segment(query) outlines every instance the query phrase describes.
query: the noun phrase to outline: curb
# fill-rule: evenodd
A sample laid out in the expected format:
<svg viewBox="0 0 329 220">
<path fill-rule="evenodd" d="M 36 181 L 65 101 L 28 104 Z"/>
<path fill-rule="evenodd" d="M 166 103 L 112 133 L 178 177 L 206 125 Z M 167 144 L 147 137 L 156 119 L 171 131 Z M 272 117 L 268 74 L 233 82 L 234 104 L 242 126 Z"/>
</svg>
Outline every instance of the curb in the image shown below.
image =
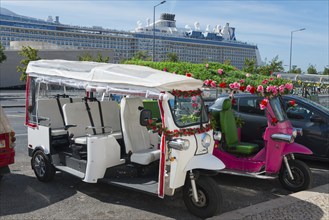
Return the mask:
<svg viewBox="0 0 329 220">
<path fill-rule="evenodd" d="M 209 219 L 235 220 L 242 219 L 264 219 L 260 216 L 267 215 L 271 215 L 271 212 L 278 216 L 284 217 L 285 219 L 291 219 L 291 213 L 287 213 L 277 212 L 281 209 L 290 209 L 288 207 L 301 202 L 312 203 L 307 201 L 308 200 L 319 202 L 319 204 L 324 202 L 318 201 L 317 197 L 326 197 L 325 200 L 328 201 L 326 204 L 328 205 L 329 200 L 329 184 L 324 185 L 320 186 L 308 190 L 295 193 L 279 198 L 272 200 L 253 205 L 240 209 L 231 211 Z M 319 205 L 318 209 L 322 209 L 325 216 L 329 216 L 329 208 L 322 207 Z M 272 218 L 268 219 L 275 219 L 272 213 Z M 304 209 L 304 212 L 308 212 L 308 210 Z M 283 215 L 287 214 L 286 218 Z"/>
</svg>

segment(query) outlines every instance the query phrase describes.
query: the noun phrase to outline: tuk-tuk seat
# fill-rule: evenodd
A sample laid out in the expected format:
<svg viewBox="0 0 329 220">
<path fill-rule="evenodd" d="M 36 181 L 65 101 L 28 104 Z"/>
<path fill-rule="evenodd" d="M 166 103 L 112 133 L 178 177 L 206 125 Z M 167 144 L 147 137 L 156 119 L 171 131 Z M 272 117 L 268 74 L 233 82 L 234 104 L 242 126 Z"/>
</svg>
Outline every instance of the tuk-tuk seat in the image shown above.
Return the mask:
<svg viewBox="0 0 329 220">
<path fill-rule="evenodd" d="M 147 165 L 157 160 L 159 160 L 160 156 L 160 151 L 158 148 L 158 133 L 149 133 L 146 127 L 140 125 L 140 112 L 139 107 L 143 107 L 143 101 L 138 97 L 133 97 L 131 98 L 122 98 L 120 106 L 121 106 L 121 113 L 122 129 L 123 137 L 127 154 L 132 153 L 130 160 L 135 163 L 143 165 Z"/>
<path fill-rule="evenodd" d="M 113 132 L 113 127 L 117 128 L 119 126 L 112 124 L 107 124 L 110 122 L 105 115 L 114 113 L 118 111 L 116 105 L 113 110 L 105 107 L 105 112 L 102 108 L 103 125 L 102 127 L 100 112 L 98 102 L 88 102 L 86 107 L 86 102 L 74 103 L 70 103 L 66 104 L 63 108 L 65 123 L 69 126 L 68 130 L 69 134 L 74 142 L 76 144 L 87 145 L 87 138 L 91 136 L 95 137 L 102 137 L 106 136 L 110 134 L 117 139 L 123 138 L 122 137 L 121 131 L 117 131 Z M 94 129 L 87 127 L 92 127 L 91 119 L 94 125 L 93 124 Z M 104 103 L 99 106 L 106 106 Z M 90 111 L 88 114 L 87 105 Z"/>
<path fill-rule="evenodd" d="M 240 154 L 247 155 L 252 154 L 258 151 L 258 144 L 240 142 L 239 143 L 237 129 L 234 112 L 231 108 L 232 103 L 230 98 L 228 98 L 223 101 L 222 107 L 220 113 L 220 122 L 221 128 L 225 138 L 225 144 L 227 149 L 226 150 L 230 152 Z"/>
<path fill-rule="evenodd" d="M 38 115 L 41 120 L 39 121 L 40 125 L 49 126 L 51 129 L 51 135 L 53 136 L 57 136 L 66 135 L 67 131 L 63 128 L 65 127 L 65 122 L 62 109 L 63 105 L 69 103 L 76 102 L 82 99 L 70 98 L 51 98 L 49 99 L 39 99 L 37 102 L 37 108 Z"/>
</svg>

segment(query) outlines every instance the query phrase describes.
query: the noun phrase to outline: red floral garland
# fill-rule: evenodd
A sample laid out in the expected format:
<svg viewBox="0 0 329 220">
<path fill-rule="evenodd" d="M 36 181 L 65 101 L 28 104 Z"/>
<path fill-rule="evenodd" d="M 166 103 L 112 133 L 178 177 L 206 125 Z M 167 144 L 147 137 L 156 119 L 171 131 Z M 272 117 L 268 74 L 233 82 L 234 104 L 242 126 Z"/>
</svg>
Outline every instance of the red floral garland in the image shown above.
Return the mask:
<svg viewBox="0 0 329 220">
<path fill-rule="evenodd" d="M 172 89 L 171 94 L 177 97 L 181 96 L 185 97 L 189 97 L 194 96 L 201 95 L 202 91 L 199 89 L 197 90 L 191 90 L 187 91 L 179 90 L 173 90 Z"/>
</svg>

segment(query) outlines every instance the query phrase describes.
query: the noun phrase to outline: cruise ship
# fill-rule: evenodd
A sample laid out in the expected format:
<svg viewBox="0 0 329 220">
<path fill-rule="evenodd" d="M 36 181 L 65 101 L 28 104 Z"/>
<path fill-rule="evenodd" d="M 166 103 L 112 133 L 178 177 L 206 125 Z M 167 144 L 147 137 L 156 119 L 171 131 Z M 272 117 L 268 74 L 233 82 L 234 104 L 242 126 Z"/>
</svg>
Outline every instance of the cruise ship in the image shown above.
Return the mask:
<svg viewBox="0 0 329 220">
<path fill-rule="evenodd" d="M 154 61 L 160 61 L 167 60 L 167 53 L 174 53 L 178 55 L 180 61 L 196 63 L 209 62 L 221 62 L 230 61 L 231 65 L 241 69 L 246 58 L 251 59 L 255 59 L 259 65 L 261 61 L 257 45 L 250 44 L 245 42 L 237 41 L 235 34 L 235 28 L 230 27 L 228 23 L 223 26 L 215 25 L 212 30 L 208 24 L 206 30 L 201 30 L 199 22 L 195 22 L 193 28 L 187 25 L 182 28 L 176 27 L 176 22 L 174 14 L 163 13 L 157 21 L 153 25 L 148 18 L 143 26 L 142 21 L 138 21 L 135 30 L 127 31 L 122 31 L 104 28 L 99 26 L 85 27 L 62 24 L 58 16 L 54 17 L 50 16 L 45 20 L 19 15 L 5 8 L 0 8 L 0 42 L 7 50 L 11 51 L 17 42 L 43 43 L 49 47 L 68 50 L 111 50 L 113 55 L 111 62 L 117 63 L 123 60 L 132 58 L 139 51 L 146 51 L 152 58 L 153 44 L 155 47 Z"/>
</svg>

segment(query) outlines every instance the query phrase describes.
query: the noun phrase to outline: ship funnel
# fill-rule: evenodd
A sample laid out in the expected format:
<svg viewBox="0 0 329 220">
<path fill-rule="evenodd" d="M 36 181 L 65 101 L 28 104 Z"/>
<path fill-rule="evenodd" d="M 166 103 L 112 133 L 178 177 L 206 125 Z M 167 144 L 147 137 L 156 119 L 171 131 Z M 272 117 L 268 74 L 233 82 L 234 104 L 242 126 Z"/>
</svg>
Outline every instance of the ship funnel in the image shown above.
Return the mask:
<svg viewBox="0 0 329 220">
<path fill-rule="evenodd" d="M 59 23 L 59 16 L 55 16 L 55 23 Z"/>
<path fill-rule="evenodd" d="M 142 27 L 142 23 L 139 19 L 137 22 L 137 27 L 140 28 Z"/>
<path fill-rule="evenodd" d="M 195 31 L 199 31 L 200 29 L 200 23 L 198 21 L 194 23 Z"/>
</svg>

